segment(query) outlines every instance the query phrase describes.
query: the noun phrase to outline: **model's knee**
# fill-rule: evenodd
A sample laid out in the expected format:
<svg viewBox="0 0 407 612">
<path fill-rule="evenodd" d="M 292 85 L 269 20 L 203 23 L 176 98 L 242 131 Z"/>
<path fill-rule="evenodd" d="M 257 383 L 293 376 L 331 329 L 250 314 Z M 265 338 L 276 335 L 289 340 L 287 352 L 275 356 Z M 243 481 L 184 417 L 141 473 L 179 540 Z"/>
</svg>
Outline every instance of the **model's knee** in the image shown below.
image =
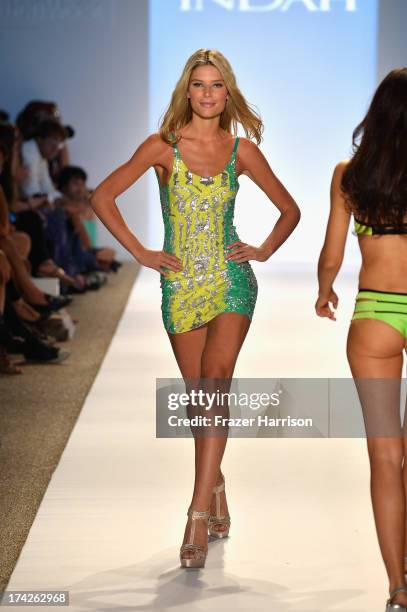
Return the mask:
<svg viewBox="0 0 407 612">
<path fill-rule="evenodd" d="M 226 379 L 230 378 L 232 373 L 232 369 L 229 364 L 215 363 L 203 363 L 201 369 L 201 378 L 209 378 Z"/>
<path fill-rule="evenodd" d="M 398 439 L 391 439 L 385 440 L 381 439 L 371 444 L 369 450 L 369 456 L 372 466 L 381 467 L 393 467 L 399 469 L 401 468 L 403 461 L 404 453 L 404 449 L 402 441 Z"/>
</svg>

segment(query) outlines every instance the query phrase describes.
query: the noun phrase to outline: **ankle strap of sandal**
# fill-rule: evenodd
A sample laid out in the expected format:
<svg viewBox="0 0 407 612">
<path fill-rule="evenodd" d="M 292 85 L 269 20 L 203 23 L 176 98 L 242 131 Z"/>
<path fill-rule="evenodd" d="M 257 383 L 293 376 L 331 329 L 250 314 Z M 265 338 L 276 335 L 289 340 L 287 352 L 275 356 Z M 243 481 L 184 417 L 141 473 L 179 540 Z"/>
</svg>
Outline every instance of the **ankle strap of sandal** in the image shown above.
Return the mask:
<svg viewBox="0 0 407 612">
<path fill-rule="evenodd" d="M 400 586 L 402 587 L 398 587 L 391 592 L 390 595 L 390 604 L 397 593 L 407 593 L 407 586 Z"/>
<path fill-rule="evenodd" d="M 213 492 L 214 493 L 220 493 L 224 491 L 225 489 L 225 482 L 223 482 L 219 485 L 214 487 Z"/>
<path fill-rule="evenodd" d="M 209 518 L 210 514 L 209 510 L 205 511 L 197 511 L 190 508 L 189 507 L 187 514 L 192 520 L 199 519 L 205 519 Z"/>
</svg>

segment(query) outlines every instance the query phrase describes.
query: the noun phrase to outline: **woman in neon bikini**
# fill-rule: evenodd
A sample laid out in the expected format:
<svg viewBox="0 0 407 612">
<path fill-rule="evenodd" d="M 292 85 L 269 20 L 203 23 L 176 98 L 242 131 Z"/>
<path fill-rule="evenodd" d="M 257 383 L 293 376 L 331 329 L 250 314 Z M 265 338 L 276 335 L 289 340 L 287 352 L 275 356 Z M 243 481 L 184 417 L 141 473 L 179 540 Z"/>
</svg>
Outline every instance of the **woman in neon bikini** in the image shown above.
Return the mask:
<svg viewBox="0 0 407 612">
<path fill-rule="evenodd" d="M 407 560 L 406 523 L 406 498 L 407 468 L 406 461 L 407 439 L 400 422 L 399 408 L 403 358 L 407 347 L 407 78 L 407 67 L 390 72 L 377 89 L 365 118 L 353 133 L 354 155 L 351 160 L 339 163 L 334 170 L 331 191 L 331 208 L 325 240 L 319 262 L 319 296 L 315 306 L 318 316 L 336 319 L 330 304 L 336 309 L 339 300 L 331 286 L 341 266 L 349 222 L 352 214 L 362 256 L 362 265 L 359 278 L 359 290 L 348 337 L 347 350 L 348 359 L 361 401 L 365 423 L 371 471 L 371 494 L 379 543 L 389 579 L 390 597 L 387 602 L 386 611 L 397 610 L 407 612 L 407 589 L 404 573 Z M 360 144 L 355 143 L 361 135 Z"/>
<path fill-rule="evenodd" d="M 285 241 L 294 229 L 300 218 L 298 206 L 272 171 L 260 150 L 251 140 L 261 141 L 262 123 L 240 92 L 229 62 L 219 51 L 200 49 L 190 57 L 176 86 L 158 133 L 150 135 L 139 147 L 130 160 L 111 173 L 95 190 L 91 203 L 98 217 L 117 239 L 141 264 L 157 271 L 161 276 L 163 322 L 184 380 L 231 379 L 238 355 L 250 325 L 257 296 L 257 282 L 248 260 L 266 261 Z M 228 536 L 230 521 L 220 466 L 228 437 L 224 436 L 195 436 L 195 484 L 180 556 L 182 567 L 204 567 L 209 533 L 219 538 Z M 114 200 L 150 168 L 154 168 L 158 180 L 165 233 L 163 250 L 155 251 L 144 247 L 127 227 Z M 281 214 L 272 232 L 258 248 L 240 241 L 233 223 L 234 204 L 240 174 L 246 174 L 265 192 Z M 248 138 L 235 137 L 239 122 Z"/>
</svg>

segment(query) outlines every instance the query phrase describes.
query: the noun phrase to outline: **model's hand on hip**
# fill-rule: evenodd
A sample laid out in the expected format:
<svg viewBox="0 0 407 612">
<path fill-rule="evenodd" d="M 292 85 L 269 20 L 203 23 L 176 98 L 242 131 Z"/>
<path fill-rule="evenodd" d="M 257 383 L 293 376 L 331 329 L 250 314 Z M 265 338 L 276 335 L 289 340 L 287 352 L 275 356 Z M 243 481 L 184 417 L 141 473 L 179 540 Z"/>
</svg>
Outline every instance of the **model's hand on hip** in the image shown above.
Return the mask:
<svg viewBox="0 0 407 612">
<path fill-rule="evenodd" d="M 144 249 L 136 259 L 144 266 L 154 269 L 167 278 L 169 273 L 163 271 L 162 268 L 166 268 L 171 271 L 178 272 L 182 269 L 182 263 L 179 258 L 172 254 L 162 250 L 157 251 L 157 250 Z"/>
<path fill-rule="evenodd" d="M 226 248 L 233 250 L 225 256 L 225 259 L 234 261 L 237 263 L 239 263 L 251 260 L 255 260 L 263 262 L 267 260 L 269 256 L 265 250 L 261 247 L 256 247 L 243 242 L 238 240 L 229 244 Z"/>
<path fill-rule="evenodd" d="M 332 320 L 336 320 L 335 314 L 329 305 L 332 304 L 333 309 L 337 309 L 338 303 L 338 297 L 336 293 L 332 289 L 327 297 L 323 296 L 319 296 L 316 302 L 315 306 L 316 314 L 321 317 L 326 317 Z"/>
</svg>

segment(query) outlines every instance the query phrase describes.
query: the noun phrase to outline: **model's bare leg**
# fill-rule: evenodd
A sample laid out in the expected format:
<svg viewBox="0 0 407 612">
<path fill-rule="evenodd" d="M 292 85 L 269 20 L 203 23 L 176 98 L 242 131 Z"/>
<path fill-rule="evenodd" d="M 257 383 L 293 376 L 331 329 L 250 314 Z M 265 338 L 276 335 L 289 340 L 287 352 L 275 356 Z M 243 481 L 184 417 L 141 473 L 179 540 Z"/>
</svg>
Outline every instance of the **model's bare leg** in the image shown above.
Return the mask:
<svg viewBox="0 0 407 612">
<path fill-rule="evenodd" d="M 232 312 L 221 314 L 209 322 L 207 337 L 201 364 L 201 379 L 212 379 L 215 391 L 217 378 L 221 380 L 222 391 L 228 392 L 238 356 L 250 326 L 250 319 L 245 315 Z M 204 504 L 208 499 L 211 514 L 216 514 L 216 501 L 212 493 L 213 487 L 222 482 L 220 467 L 227 441 L 227 431 L 225 435 L 207 436 L 200 437 L 200 459 L 197 468 L 192 506 Z M 228 510 L 225 493 L 221 492 L 220 497 L 221 505 L 220 509 L 221 515 L 228 515 Z M 215 530 L 223 531 L 228 528 L 220 523 L 214 525 Z M 226 379 L 230 380 L 229 386 L 225 387 Z"/>
<path fill-rule="evenodd" d="M 207 323 L 205 325 L 185 333 L 177 334 L 168 334 L 174 353 L 178 366 L 185 381 L 199 380 L 201 376 L 201 361 L 202 355 L 205 345 L 207 333 Z M 195 442 L 195 470 L 197 467 L 198 456 L 201 446 L 201 438 L 194 438 Z"/>
<path fill-rule="evenodd" d="M 405 531 L 404 554 L 404 570 L 407 575 L 407 560 L 406 562 L 407 556 L 407 438 L 405 437 L 403 438 L 404 446 L 404 451 L 403 472 L 403 476 L 406 504 L 406 514 Z M 407 431 L 407 400 L 406 398 L 403 427 L 404 431 Z M 407 354 L 407 344 L 406 342 L 405 351 Z"/>
<path fill-rule="evenodd" d="M 373 437 L 367 434 L 367 442 L 371 471 L 371 494 L 376 527 L 380 548 L 389 579 L 389 591 L 404 584 L 404 564 L 406 508 L 403 472 L 404 445 L 400 421 L 399 406 L 400 396 L 397 392 L 400 384 L 405 340 L 399 332 L 386 323 L 377 320 L 361 319 L 352 322 L 349 332 L 347 354 L 353 377 L 360 380 L 367 379 L 367 393 L 360 395 L 365 422 L 370 431 L 376 433 Z M 407 605 L 407 594 L 401 593 L 394 598 L 394 603 Z M 368 401 L 364 401 L 364 395 L 368 396 Z M 380 434 L 381 430 L 385 432 L 384 436 Z"/>
<path fill-rule="evenodd" d="M 199 381 L 201 374 L 201 360 L 206 340 L 207 330 L 207 324 L 195 329 L 184 333 L 176 334 L 168 333 L 172 348 L 182 376 L 186 382 L 187 392 L 189 384 L 193 381 Z M 198 520 L 195 527 L 196 531 L 195 540 L 197 544 L 207 545 L 207 530 L 205 521 Z M 199 457 L 202 439 L 195 437 L 195 474 L 199 463 Z M 188 519 L 184 535 L 183 544 L 187 541 L 190 531 L 191 521 Z M 192 558 L 193 554 L 186 551 L 184 554 L 185 558 Z M 195 510 L 205 510 L 208 508 L 202 508 L 194 507 Z"/>
<path fill-rule="evenodd" d="M 181 334 L 168 334 L 180 371 L 185 381 L 189 384 L 196 380 L 199 384 L 201 377 L 201 366 L 202 356 L 205 346 L 207 335 L 208 323 L 198 328 Z M 204 440 L 202 436 L 194 436 L 195 452 L 195 474 L 197 473 L 201 460 L 201 456 Z M 216 484 L 221 484 L 222 480 L 221 470 L 219 470 Z M 214 514 L 214 500 L 212 500 L 211 509 Z M 226 499 L 222 499 L 222 504 L 226 504 Z M 225 498 L 225 494 L 221 494 L 221 498 Z M 223 515 L 223 509 L 221 504 L 221 510 Z"/>
<path fill-rule="evenodd" d="M 186 333 L 169 335 L 176 359 L 184 378 L 199 379 L 198 370 L 202 379 L 231 379 L 239 352 L 250 325 L 249 317 L 236 313 L 223 313 L 204 326 Z M 227 440 L 227 436 L 204 436 L 195 438 L 196 455 L 195 460 L 195 478 L 194 489 L 191 506 L 195 510 L 207 510 L 211 505 L 213 488 L 219 480 L 220 466 Z M 195 543 L 207 546 L 207 527 L 205 521 L 196 521 Z M 221 494 L 221 512 L 227 511 L 225 495 Z M 189 520 L 184 535 L 184 544 L 189 533 Z M 196 356 L 201 354 L 199 369 L 196 365 Z M 186 552 L 184 557 L 193 557 L 193 553 Z"/>
</svg>

